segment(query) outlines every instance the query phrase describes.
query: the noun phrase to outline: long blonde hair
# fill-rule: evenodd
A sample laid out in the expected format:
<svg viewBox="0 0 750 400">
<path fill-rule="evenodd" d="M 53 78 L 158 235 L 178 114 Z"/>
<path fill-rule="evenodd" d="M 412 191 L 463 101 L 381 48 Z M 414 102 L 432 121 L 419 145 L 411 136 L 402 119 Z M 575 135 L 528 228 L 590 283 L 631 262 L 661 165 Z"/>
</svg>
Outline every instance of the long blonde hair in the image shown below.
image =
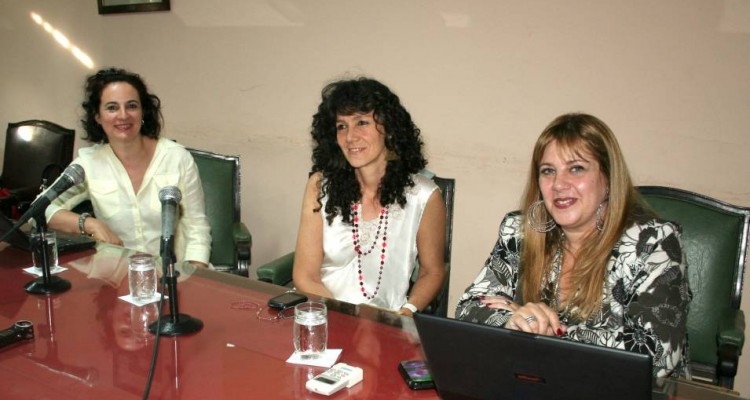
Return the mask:
<svg viewBox="0 0 750 400">
<path fill-rule="evenodd" d="M 530 206 L 542 198 L 539 182 L 539 167 L 546 147 L 554 141 L 563 151 L 579 155 L 585 151 L 597 160 L 608 185 L 609 201 L 603 216 L 602 231 L 594 230 L 585 240 L 577 254 L 570 286 L 579 290 L 578 296 L 569 296 L 564 303 L 566 309 L 577 309 L 579 317 L 586 319 L 600 307 L 607 264 L 614 246 L 626 228 L 633 222 L 641 200 L 632 183 L 628 169 L 618 143 L 609 127 L 596 117 L 585 114 L 566 114 L 556 118 L 547 126 L 538 139 L 534 148 L 527 184 L 521 207 L 525 216 L 529 215 Z M 541 302 L 542 286 L 551 269 L 553 260 L 562 240 L 562 230 L 558 227 L 547 233 L 535 232 L 527 222 L 522 226 L 523 240 L 521 255 L 521 294 L 524 302 Z M 548 219 L 552 218 L 543 206 L 543 215 Z"/>
</svg>

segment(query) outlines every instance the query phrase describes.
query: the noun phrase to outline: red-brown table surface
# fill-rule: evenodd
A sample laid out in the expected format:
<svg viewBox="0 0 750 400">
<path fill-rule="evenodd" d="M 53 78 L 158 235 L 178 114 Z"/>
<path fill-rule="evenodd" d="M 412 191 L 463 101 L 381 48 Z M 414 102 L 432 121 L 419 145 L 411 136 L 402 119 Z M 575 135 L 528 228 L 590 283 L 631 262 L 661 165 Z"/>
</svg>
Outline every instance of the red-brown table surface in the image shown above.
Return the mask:
<svg viewBox="0 0 750 400">
<path fill-rule="evenodd" d="M 137 307 L 117 298 L 128 293 L 127 274 L 127 256 L 132 252 L 118 247 L 99 245 L 96 250 L 61 255 L 60 262 L 67 270 L 57 275 L 72 282 L 71 290 L 50 296 L 27 294 L 23 285 L 35 278 L 21 270 L 32 263 L 29 254 L 0 244 L 0 328 L 10 327 L 17 319 L 34 322 L 35 340 L 0 349 L 0 398 L 7 400 L 20 399 L 136 399 L 142 397 L 155 341 L 142 321 L 155 319 L 156 306 Z M 322 399 L 327 397 L 307 392 L 304 382 L 326 368 L 290 364 L 285 361 L 292 353 L 292 319 L 270 321 L 257 318 L 257 305 L 263 307 L 262 316 L 269 317 L 265 304 L 271 296 L 283 292 L 283 288 L 246 278 L 202 269 L 183 272 L 178 283 L 179 311 L 201 320 L 205 327 L 196 334 L 162 338 L 149 399 Z M 397 370 L 398 361 L 409 359 L 423 359 L 421 348 L 411 319 L 372 308 L 325 299 L 329 309 L 329 348 L 343 350 L 339 361 L 364 368 L 364 379 L 362 383 L 333 395 L 330 399 L 438 399 L 436 390 L 409 390 Z M 718 392 L 678 382 L 670 382 L 670 398 L 691 399 L 734 398 Z"/>
<path fill-rule="evenodd" d="M 98 250 L 61 256 L 61 264 L 69 269 L 57 275 L 71 282 L 71 290 L 49 296 L 27 294 L 23 286 L 34 277 L 21 270 L 32 262 L 28 254 L 12 248 L 0 250 L 0 328 L 10 327 L 18 319 L 34 322 L 35 340 L 0 350 L 0 399 L 133 399 L 142 397 L 154 344 L 154 336 L 146 331 L 141 319 L 144 313 L 154 320 L 156 306 L 137 307 L 117 298 L 128 293 L 127 274 L 127 251 L 118 247 L 100 245 Z M 309 393 L 304 387 L 306 380 L 326 369 L 285 363 L 293 351 L 291 318 L 272 322 L 258 319 L 255 304 L 263 306 L 262 316 L 269 316 L 265 305 L 270 296 L 283 292 L 284 288 L 245 278 L 207 270 L 183 271 L 178 284 L 179 311 L 201 320 L 205 327 L 196 334 L 161 339 L 150 398 L 213 399 L 322 399 L 320 395 Z M 359 307 L 326 299 L 329 306 L 329 348 L 343 349 L 340 361 L 364 368 L 365 381 L 330 398 L 421 398 L 438 398 L 434 390 L 413 391 L 406 386 L 397 370 L 398 361 L 423 357 L 410 319 L 367 307 Z M 244 305 L 247 309 L 233 309 L 233 305 Z M 410 324 L 411 328 L 402 329 L 401 324 Z"/>
</svg>

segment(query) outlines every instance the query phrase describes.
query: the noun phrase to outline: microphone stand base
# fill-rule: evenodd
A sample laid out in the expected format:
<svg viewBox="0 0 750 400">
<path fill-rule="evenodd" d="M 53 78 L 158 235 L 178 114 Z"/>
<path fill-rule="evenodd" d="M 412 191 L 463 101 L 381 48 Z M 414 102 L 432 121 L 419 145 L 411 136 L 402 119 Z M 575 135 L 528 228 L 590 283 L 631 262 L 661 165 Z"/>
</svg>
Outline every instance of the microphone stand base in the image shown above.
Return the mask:
<svg viewBox="0 0 750 400">
<path fill-rule="evenodd" d="M 186 314 L 177 314 L 177 318 L 170 314 L 162 316 L 159 321 L 156 321 L 150 324 L 148 328 L 150 332 L 155 334 L 157 331 L 157 324 L 158 326 L 159 334 L 165 336 L 173 336 L 196 333 L 203 328 L 203 322 Z"/>
<path fill-rule="evenodd" d="M 53 294 L 63 292 L 69 290 L 71 287 L 71 282 L 56 276 L 50 276 L 46 283 L 43 277 L 41 277 L 27 283 L 24 288 L 28 293 L 37 294 Z"/>
</svg>

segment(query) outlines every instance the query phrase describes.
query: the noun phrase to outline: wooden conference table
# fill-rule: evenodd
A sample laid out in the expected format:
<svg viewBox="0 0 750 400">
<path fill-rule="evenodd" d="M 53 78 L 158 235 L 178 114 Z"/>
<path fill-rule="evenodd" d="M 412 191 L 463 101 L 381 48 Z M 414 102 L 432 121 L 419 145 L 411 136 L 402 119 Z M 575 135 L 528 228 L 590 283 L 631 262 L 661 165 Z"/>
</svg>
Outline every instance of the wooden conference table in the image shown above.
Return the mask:
<svg viewBox="0 0 750 400">
<path fill-rule="evenodd" d="M 9 327 L 20 319 L 34 322 L 35 339 L 0 349 L 0 399 L 137 399 L 142 397 L 154 345 L 154 336 L 146 330 L 147 322 L 156 316 L 156 306 L 137 307 L 117 298 L 128 293 L 127 258 L 131 251 L 114 246 L 100 245 L 96 249 L 61 256 L 61 265 L 69 269 L 58 275 L 72 282 L 72 289 L 52 296 L 26 294 L 23 286 L 34 277 L 21 270 L 31 264 L 31 255 L 1 243 L 0 248 L 0 330 Z M 262 306 L 261 318 L 271 317 L 264 305 L 271 296 L 283 292 L 284 288 L 245 278 L 203 269 L 183 271 L 178 286 L 180 312 L 201 319 L 204 329 L 196 334 L 162 338 L 149 399 L 323 399 L 327 397 L 308 392 L 304 386 L 307 380 L 326 368 L 285 363 L 292 351 L 292 319 L 272 321 L 257 318 L 257 305 Z M 436 390 L 409 390 L 396 369 L 400 360 L 423 359 L 412 319 L 366 307 L 326 299 L 329 309 L 329 348 L 344 349 L 339 360 L 365 369 L 362 383 L 333 395 L 331 399 L 438 399 Z M 668 399 L 736 399 L 731 395 L 682 382 L 670 381 L 667 385 Z"/>
</svg>

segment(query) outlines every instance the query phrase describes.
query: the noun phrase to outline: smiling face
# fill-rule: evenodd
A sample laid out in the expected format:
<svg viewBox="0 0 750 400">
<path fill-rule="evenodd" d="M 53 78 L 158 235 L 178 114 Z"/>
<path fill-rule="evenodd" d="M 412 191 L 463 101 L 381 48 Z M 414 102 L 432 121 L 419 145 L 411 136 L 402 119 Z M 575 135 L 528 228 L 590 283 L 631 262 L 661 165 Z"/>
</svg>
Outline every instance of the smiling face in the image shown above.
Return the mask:
<svg viewBox="0 0 750 400">
<path fill-rule="evenodd" d="M 385 135 L 382 126 L 376 123 L 373 111 L 366 113 L 355 113 L 351 115 L 337 115 L 336 122 L 337 142 L 349 164 L 356 169 L 371 166 L 380 167 L 384 169 L 386 165 L 386 154 Z"/>
<path fill-rule="evenodd" d="M 538 167 L 540 188 L 546 208 L 555 221 L 567 235 L 586 234 L 596 228 L 596 211 L 600 204 L 607 198 L 608 184 L 606 176 L 602 173 L 599 162 L 587 151 L 582 149 L 578 151 L 561 148 L 556 141 L 552 141 L 546 147 Z"/>
<path fill-rule="evenodd" d="M 125 82 L 113 82 L 104 87 L 101 94 L 101 100 L 99 110 L 95 117 L 96 122 L 100 124 L 110 143 L 115 142 L 121 142 L 135 139 L 140 137 L 140 133 L 143 116 L 143 112 L 138 92 L 133 86 Z"/>
</svg>

